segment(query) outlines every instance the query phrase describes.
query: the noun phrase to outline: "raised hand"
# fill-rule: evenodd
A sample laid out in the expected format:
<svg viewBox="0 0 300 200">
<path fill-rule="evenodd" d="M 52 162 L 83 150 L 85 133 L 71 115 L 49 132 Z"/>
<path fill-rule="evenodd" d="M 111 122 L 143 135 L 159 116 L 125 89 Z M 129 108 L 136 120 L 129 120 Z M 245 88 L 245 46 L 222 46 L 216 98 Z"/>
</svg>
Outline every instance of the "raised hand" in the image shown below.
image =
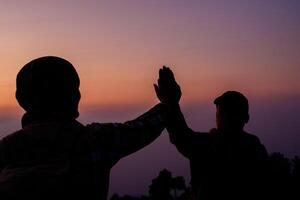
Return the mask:
<svg viewBox="0 0 300 200">
<path fill-rule="evenodd" d="M 159 75 L 158 84 L 154 84 L 155 91 L 158 98 L 162 103 L 169 104 L 178 104 L 180 100 L 181 96 L 181 91 L 180 87 L 175 80 L 173 72 L 167 67 L 163 66 L 164 67 L 159 70 Z"/>
</svg>

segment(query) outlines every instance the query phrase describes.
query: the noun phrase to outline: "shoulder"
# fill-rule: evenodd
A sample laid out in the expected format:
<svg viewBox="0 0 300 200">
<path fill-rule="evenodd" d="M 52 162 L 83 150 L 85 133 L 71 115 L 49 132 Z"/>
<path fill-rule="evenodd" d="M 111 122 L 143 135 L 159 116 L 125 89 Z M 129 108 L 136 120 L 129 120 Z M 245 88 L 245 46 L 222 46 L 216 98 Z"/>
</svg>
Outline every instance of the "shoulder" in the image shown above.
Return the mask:
<svg viewBox="0 0 300 200">
<path fill-rule="evenodd" d="M 20 130 L 6 136 L 0 140 L 0 165 L 1 165 L 7 161 L 5 161 L 7 156 L 8 155 L 12 153 L 10 152 L 15 152 L 18 147 L 24 142 L 23 131 L 24 130 Z"/>
<path fill-rule="evenodd" d="M 21 129 L 17 131 L 6 136 L 0 140 L 0 142 L 2 145 L 8 143 L 14 143 L 20 141 L 23 135 L 23 131 L 24 133 L 23 129 Z"/>
<path fill-rule="evenodd" d="M 244 137 L 245 142 L 250 146 L 255 147 L 256 149 L 261 151 L 262 152 L 267 153 L 265 146 L 263 145 L 258 137 L 252 134 L 245 132 Z"/>
<path fill-rule="evenodd" d="M 261 145 L 261 141 L 260 140 L 256 135 L 246 132 L 244 132 L 243 136 L 244 140 L 250 142 L 248 143 L 254 144 Z"/>
<path fill-rule="evenodd" d="M 216 133 L 210 132 L 194 132 L 193 130 L 193 137 L 189 138 L 191 139 L 191 143 L 195 143 L 199 148 L 201 147 L 205 147 L 206 149 L 207 145 L 208 145 L 212 144 L 215 139 L 217 135 Z"/>
<path fill-rule="evenodd" d="M 101 124 L 99 123 L 89 123 L 91 124 L 86 124 L 85 127 L 87 130 L 92 130 L 101 129 Z"/>
</svg>

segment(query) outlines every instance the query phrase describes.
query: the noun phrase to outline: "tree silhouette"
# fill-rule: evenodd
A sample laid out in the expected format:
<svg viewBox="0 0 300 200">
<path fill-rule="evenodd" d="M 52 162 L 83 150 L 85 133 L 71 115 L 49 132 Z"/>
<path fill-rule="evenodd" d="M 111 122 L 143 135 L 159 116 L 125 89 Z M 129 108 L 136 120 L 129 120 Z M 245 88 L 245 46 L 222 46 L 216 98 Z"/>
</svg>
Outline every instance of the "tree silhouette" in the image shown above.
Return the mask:
<svg viewBox="0 0 300 200">
<path fill-rule="evenodd" d="M 266 190 L 268 190 L 268 199 L 300 199 L 300 158 L 297 156 L 290 160 L 281 153 L 275 152 L 269 156 L 268 174 L 269 179 L 266 186 Z M 166 169 L 163 169 L 156 178 L 152 179 L 152 183 L 149 187 L 149 197 L 144 195 L 139 198 L 127 195 L 120 197 L 115 193 L 111 198 L 111 200 L 190 200 L 192 195 L 191 188 L 186 186 L 184 178 L 181 176 L 173 177 L 171 172 Z"/>
<path fill-rule="evenodd" d="M 300 161 L 299 157 L 296 157 L 291 161 L 281 153 L 275 152 L 270 155 L 269 158 L 268 172 L 269 178 L 268 185 L 266 185 L 266 189 L 268 189 L 270 199 L 289 199 L 293 196 L 297 195 L 299 198 L 299 185 L 300 165 Z M 172 177 L 172 173 L 165 169 L 160 172 L 158 177 L 152 180 L 152 183 L 149 188 L 150 200 L 184 200 L 191 199 L 191 189 L 185 185 L 185 181 L 183 177 Z M 181 195 L 177 195 L 179 191 L 183 191 Z M 172 191 L 174 191 L 174 195 L 172 195 Z"/>
<path fill-rule="evenodd" d="M 292 184 L 291 183 L 291 161 L 282 154 L 277 152 L 272 154 L 271 154 L 269 158 L 269 183 L 270 189 L 269 187 L 269 192 L 272 197 L 272 198 L 281 199 L 290 199 Z"/>
<path fill-rule="evenodd" d="M 171 187 L 174 191 L 174 196 L 176 200 L 178 199 L 178 195 L 177 193 L 178 189 L 180 191 L 185 191 L 186 189 L 185 181 L 183 177 L 182 176 L 178 176 L 174 178 L 172 178 Z"/>
<path fill-rule="evenodd" d="M 300 158 L 297 156 L 296 155 L 292 161 L 293 165 L 293 175 L 298 181 L 300 178 Z"/>
<path fill-rule="evenodd" d="M 117 194 L 113 194 L 110 199 L 111 200 L 189 200 L 191 196 L 191 190 L 190 188 L 186 186 L 184 178 L 182 176 L 172 177 L 172 173 L 166 169 L 162 169 L 164 170 L 161 170 L 157 178 L 153 178 L 152 183 L 149 187 L 149 197 L 145 195 L 142 196 L 138 198 L 139 197 L 133 197 L 129 195 L 126 195 L 121 197 Z M 173 191 L 174 195 L 171 195 Z"/>
<path fill-rule="evenodd" d="M 171 192 L 172 184 L 172 173 L 165 169 L 160 172 L 158 177 L 152 180 L 152 184 L 149 186 L 149 190 L 150 198 L 153 200 L 160 200 L 164 199 L 167 200 L 171 200 L 173 199 L 170 193 Z"/>
<path fill-rule="evenodd" d="M 109 199 L 112 200 L 120 200 L 120 198 L 118 194 L 113 194 L 111 198 Z"/>
<path fill-rule="evenodd" d="M 292 186 L 293 192 L 293 194 L 292 194 L 295 198 L 296 199 L 300 199 L 300 190 L 299 192 L 300 188 L 300 158 L 297 156 L 295 156 L 293 160 L 292 158 L 293 167 L 292 176 L 292 180 L 293 188 Z"/>
<path fill-rule="evenodd" d="M 158 177 L 152 180 L 152 183 L 149 187 L 149 191 L 150 199 L 153 200 L 174 200 L 172 199 L 179 200 L 185 200 L 190 195 L 186 193 L 190 191 L 186 186 L 184 178 L 182 176 L 172 177 L 172 173 L 165 169 L 160 172 Z M 177 192 L 181 192 L 180 196 Z M 172 193 L 173 191 L 174 195 L 173 197 Z"/>
<path fill-rule="evenodd" d="M 129 195 L 125 195 L 122 197 L 118 196 L 120 195 L 115 194 L 109 199 L 112 200 L 149 200 L 149 198 L 145 196 L 140 197 L 142 198 L 134 197 L 133 197 Z"/>
<path fill-rule="evenodd" d="M 285 178 L 289 176 L 290 174 L 291 168 L 291 164 L 288 158 L 287 158 L 282 154 L 278 152 L 276 152 L 270 155 L 270 167 L 271 173 L 276 174 L 278 178 Z"/>
</svg>

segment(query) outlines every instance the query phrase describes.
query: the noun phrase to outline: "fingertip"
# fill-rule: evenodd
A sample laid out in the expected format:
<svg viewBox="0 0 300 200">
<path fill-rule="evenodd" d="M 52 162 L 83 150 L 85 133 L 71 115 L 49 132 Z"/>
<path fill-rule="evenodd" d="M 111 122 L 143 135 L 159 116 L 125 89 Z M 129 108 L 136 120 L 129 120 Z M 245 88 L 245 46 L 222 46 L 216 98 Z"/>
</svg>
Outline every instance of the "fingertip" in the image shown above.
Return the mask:
<svg viewBox="0 0 300 200">
<path fill-rule="evenodd" d="M 168 69 L 169 74 L 173 77 L 174 77 L 174 74 L 172 70 L 170 69 Z"/>
</svg>

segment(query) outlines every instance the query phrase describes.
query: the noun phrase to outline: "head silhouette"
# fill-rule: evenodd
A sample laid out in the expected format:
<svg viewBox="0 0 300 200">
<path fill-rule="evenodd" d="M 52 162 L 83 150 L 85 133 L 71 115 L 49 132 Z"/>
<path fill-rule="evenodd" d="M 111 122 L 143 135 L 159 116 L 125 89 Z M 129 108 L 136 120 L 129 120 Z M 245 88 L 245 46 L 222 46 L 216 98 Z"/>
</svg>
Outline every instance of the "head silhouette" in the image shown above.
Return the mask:
<svg viewBox="0 0 300 200">
<path fill-rule="evenodd" d="M 222 130 L 229 131 L 238 131 L 243 130 L 244 126 L 249 120 L 249 106 L 247 98 L 242 94 L 240 92 L 234 91 L 227 91 L 220 96 L 215 99 L 214 102 L 217 108 L 216 116 L 217 128 Z"/>
<path fill-rule="evenodd" d="M 21 107 L 27 112 L 54 113 L 62 114 L 75 119 L 79 116 L 78 109 L 78 105 L 80 98 L 80 93 L 79 89 L 80 81 L 78 74 L 72 64 L 66 60 L 58 57 L 50 56 L 46 56 L 35 59 L 26 64 L 18 73 L 16 83 L 16 97 Z"/>
</svg>

